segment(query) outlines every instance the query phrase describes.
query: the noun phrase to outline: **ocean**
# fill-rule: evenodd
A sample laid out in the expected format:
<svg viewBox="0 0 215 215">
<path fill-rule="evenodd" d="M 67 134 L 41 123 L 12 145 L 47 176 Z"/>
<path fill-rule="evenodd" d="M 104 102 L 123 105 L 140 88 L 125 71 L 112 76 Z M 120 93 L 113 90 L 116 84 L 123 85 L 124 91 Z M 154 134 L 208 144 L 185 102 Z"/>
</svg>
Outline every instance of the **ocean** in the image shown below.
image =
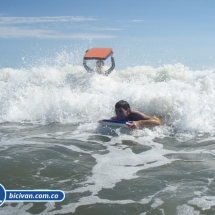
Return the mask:
<svg viewBox="0 0 215 215">
<path fill-rule="evenodd" d="M 63 214 L 86 215 L 155 215 L 208 215 L 215 214 L 215 69 L 193 70 L 181 64 L 164 65 L 159 67 L 145 66 L 128 67 L 123 69 L 116 69 L 108 76 L 87 73 L 82 65 L 67 64 L 28 66 L 16 69 L 12 68 L 0 68 L 0 183 L 8 190 L 33 190 L 38 189 L 61 190 L 65 192 L 65 199 L 61 202 L 5 202 L 0 208 L 0 214 L 7 215 L 13 215 L 42 214 L 46 215 Z M 161 126 L 136 130 L 106 127 L 97 122 L 101 119 L 107 119 L 114 115 L 114 104 L 121 99 L 128 101 L 132 110 L 140 111 L 147 115 L 155 115 L 161 118 L 163 122 Z"/>
</svg>

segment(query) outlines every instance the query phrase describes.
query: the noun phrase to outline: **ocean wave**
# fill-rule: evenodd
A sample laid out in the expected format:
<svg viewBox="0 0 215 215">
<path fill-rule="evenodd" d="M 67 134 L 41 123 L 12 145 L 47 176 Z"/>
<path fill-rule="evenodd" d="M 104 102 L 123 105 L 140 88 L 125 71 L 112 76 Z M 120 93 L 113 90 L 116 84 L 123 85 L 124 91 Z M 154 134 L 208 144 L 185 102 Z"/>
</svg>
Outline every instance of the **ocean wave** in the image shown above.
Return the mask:
<svg viewBox="0 0 215 215">
<path fill-rule="evenodd" d="M 215 113 L 214 109 L 215 101 L 214 97 L 215 75 L 215 70 L 191 70 L 182 64 L 166 65 L 156 68 L 148 66 L 141 66 L 131 67 L 121 70 L 116 69 L 108 76 L 87 73 L 83 67 L 79 65 L 66 64 L 53 66 L 41 65 L 32 67 L 16 69 L 8 68 L 0 69 L 0 122 L 23 122 L 21 121 L 40 122 L 80 123 L 87 122 L 95 122 L 101 118 L 108 118 L 114 115 L 114 106 L 117 101 L 122 99 L 128 101 L 133 109 L 140 111 L 148 115 L 155 115 L 161 117 L 164 124 L 171 126 L 180 131 L 197 131 L 210 132 L 214 130 L 215 126 Z"/>
</svg>

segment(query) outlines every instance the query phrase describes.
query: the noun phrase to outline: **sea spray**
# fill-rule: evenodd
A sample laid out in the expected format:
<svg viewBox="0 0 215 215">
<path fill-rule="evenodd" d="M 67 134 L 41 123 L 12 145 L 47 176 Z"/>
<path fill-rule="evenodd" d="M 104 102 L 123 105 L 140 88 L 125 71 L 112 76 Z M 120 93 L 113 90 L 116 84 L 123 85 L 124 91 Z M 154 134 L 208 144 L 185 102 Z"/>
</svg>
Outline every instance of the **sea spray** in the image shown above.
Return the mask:
<svg viewBox="0 0 215 215">
<path fill-rule="evenodd" d="M 214 70 L 193 71 L 181 64 L 167 65 L 157 68 L 146 66 L 131 67 L 121 70 L 114 70 L 108 77 L 95 74 L 88 74 L 83 67 L 78 65 L 71 65 L 67 63 L 64 67 L 60 64 L 51 66 L 43 65 L 19 69 L 5 68 L 0 70 L 0 122 L 20 122 L 25 121 L 51 123 L 49 122 L 72 123 L 96 122 L 101 118 L 108 118 L 114 115 L 114 106 L 117 101 L 123 99 L 129 102 L 133 110 L 137 110 L 149 115 L 155 115 L 162 118 L 164 125 L 172 126 L 179 131 L 191 131 L 212 132 L 215 127 L 215 115 L 214 111 L 215 101 L 214 97 L 215 75 Z"/>
</svg>

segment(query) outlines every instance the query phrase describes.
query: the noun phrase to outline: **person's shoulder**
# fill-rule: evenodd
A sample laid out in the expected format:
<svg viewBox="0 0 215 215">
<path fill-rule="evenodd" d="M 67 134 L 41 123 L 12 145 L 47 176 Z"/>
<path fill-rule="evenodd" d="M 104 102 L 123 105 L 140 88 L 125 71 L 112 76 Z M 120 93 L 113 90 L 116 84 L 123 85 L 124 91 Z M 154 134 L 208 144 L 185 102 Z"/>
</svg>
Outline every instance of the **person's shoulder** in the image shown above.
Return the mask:
<svg viewBox="0 0 215 215">
<path fill-rule="evenodd" d="M 137 111 L 134 111 L 132 110 L 129 115 L 130 120 L 138 120 L 139 118 L 140 115 L 141 117 L 141 113 Z"/>
<path fill-rule="evenodd" d="M 140 120 L 145 120 L 147 118 L 146 115 L 138 111 L 131 111 L 130 116 L 131 120 L 137 121 Z"/>
<path fill-rule="evenodd" d="M 134 111 L 132 110 L 130 114 L 134 116 L 139 115 L 141 115 L 144 114 L 138 111 Z"/>
<path fill-rule="evenodd" d="M 135 110 L 131 110 L 131 113 L 135 114 L 136 113 L 142 113 L 140 112 Z"/>
</svg>

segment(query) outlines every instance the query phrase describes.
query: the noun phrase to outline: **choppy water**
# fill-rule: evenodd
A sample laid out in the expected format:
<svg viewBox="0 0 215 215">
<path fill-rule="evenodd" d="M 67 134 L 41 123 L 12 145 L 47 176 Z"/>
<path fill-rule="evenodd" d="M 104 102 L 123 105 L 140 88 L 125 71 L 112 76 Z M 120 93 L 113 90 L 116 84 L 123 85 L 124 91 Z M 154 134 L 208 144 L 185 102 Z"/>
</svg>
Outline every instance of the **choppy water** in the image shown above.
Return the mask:
<svg viewBox="0 0 215 215">
<path fill-rule="evenodd" d="M 69 64 L 61 65 L 32 67 L 19 69 L 5 68 L 0 70 L 0 182 L 6 190 L 23 189 L 59 189 L 65 192 L 65 200 L 57 203 L 4 203 L 0 209 L 0 214 L 127 214 L 144 215 L 155 214 L 176 215 L 199 214 L 215 214 L 215 114 L 215 96 L 214 92 L 215 80 L 215 70 L 205 70 L 193 71 L 181 64 L 167 65 L 157 68 L 146 66 L 133 67 L 122 70 L 116 70 L 107 77 L 95 74 L 87 74 L 83 67 Z M 123 99 L 128 101 L 133 109 L 141 111 L 148 115 L 156 115 L 162 118 L 164 125 L 151 129 L 132 131 L 125 129 L 114 129 L 103 127 L 96 122 L 100 119 L 111 117 L 114 113 L 114 106 L 117 101 Z"/>
</svg>

